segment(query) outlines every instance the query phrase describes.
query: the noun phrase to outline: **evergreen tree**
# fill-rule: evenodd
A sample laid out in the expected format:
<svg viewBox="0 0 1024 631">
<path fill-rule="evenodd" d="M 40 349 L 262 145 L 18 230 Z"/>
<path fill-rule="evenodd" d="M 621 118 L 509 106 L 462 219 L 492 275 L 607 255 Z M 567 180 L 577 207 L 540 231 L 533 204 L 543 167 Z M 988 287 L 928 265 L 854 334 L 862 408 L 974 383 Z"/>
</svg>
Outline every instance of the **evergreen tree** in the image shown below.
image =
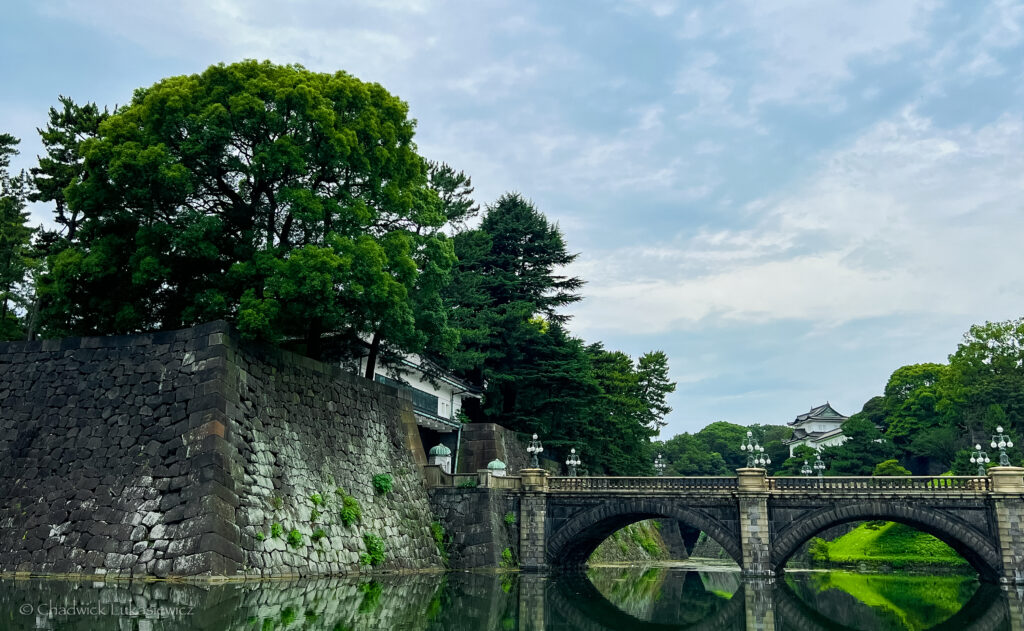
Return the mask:
<svg viewBox="0 0 1024 631">
<path fill-rule="evenodd" d="M 30 256 L 31 238 L 34 231 L 27 226 L 29 214 L 25 209 L 26 181 L 24 174 L 11 176 L 8 170 L 11 157 L 18 154 L 16 147 L 20 140 L 8 134 L 0 134 L 0 341 L 25 338 L 24 324 L 17 314 L 27 306 L 28 291 L 24 284 L 32 264 Z"/>
<path fill-rule="evenodd" d="M 70 241 L 75 239 L 81 217 L 79 210 L 70 208 L 65 197 L 65 190 L 74 183 L 80 182 L 85 174 L 84 161 L 80 149 L 81 143 L 98 135 L 100 124 L 111 116 L 107 109 L 101 111 L 94 102 L 79 106 L 71 98 L 61 95 L 58 99 L 62 109 L 49 108 L 47 126 L 38 130 L 47 155 L 39 158 L 38 165 L 30 169 L 34 190 L 29 197 L 30 201 L 54 203 L 54 221 L 63 227 L 63 236 Z"/>
</svg>

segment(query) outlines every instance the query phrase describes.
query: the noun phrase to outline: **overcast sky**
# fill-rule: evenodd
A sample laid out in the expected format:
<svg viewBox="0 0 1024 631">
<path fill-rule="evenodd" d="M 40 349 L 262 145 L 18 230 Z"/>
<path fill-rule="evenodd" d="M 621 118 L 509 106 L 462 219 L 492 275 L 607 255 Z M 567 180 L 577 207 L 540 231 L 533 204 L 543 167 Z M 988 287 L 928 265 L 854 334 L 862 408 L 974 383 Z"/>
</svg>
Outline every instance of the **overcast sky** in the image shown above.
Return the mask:
<svg viewBox="0 0 1024 631">
<path fill-rule="evenodd" d="M 421 153 L 472 175 L 479 201 L 487 203 L 505 191 L 520 191 L 561 226 L 571 250 L 581 253 L 571 272 L 586 278 L 585 300 L 573 309 L 575 334 L 636 356 L 652 348 L 667 351 L 678 388 L 665 437 L 716 421 L 782 423 L 826 400 L 848 415 L 881 390 L 892 371 L 903 364 L 945 360 L 970 324 L 1024 314 L 1024 2 L 759 0 L 747 2 L 602 1 L 384 1 L 178 0 L 174 2 L 29 0 L 7 3 L 0 26 L 0 129 L 23 138 L 20 167 L 29 167 L 41 149 L 35 132 L 59 94 L 112 106 L 129 100 L 133 89 L 172 75 L 199 72 L 211 64 L 259 57 L 327 72 L 341 69 L 382 85 L 411 104 Z M 46 221 L 47 208 L 34 208 L 36 221 Z"/>
</svg>

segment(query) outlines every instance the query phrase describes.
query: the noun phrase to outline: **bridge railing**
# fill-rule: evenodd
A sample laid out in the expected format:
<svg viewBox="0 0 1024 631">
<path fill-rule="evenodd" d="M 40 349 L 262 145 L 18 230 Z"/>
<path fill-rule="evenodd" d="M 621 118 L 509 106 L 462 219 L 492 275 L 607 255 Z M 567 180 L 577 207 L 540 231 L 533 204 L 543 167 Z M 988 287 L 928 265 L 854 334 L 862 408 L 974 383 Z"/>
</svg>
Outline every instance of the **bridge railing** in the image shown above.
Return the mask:
<svg viewBox="0 0 1024 631">
<path fill-rule="evenodd" d="M 989 477 L 966 476 L 921 476 L 833 477 L 780 477 L 768 478 L 769 489 L 781 491 L 792 490 L 796 491 L 819 490 L 863 491 L 897 490 L 926 491 L 930 492 L 941 491 L 982 492 L 991 490 L 991 481 Z"/>
<path fill-rule="evenodd" d="M 737 479 L 733 477 L 576 477 L 552 476 L 547 481 L 549 491 L 597 491 L 632 490 L 642 491 L 647 490 L 733 490 L 737 488 Z"/>
</svg>

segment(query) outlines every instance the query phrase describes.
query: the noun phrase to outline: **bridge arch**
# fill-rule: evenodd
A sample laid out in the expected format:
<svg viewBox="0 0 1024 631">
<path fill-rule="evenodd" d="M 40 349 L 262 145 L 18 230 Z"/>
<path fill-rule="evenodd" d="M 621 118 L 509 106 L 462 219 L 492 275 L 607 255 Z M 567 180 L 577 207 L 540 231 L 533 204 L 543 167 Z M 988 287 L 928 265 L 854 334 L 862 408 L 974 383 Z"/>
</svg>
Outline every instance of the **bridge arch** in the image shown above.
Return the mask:
<svg viewBox="0 0 1024 631">
<path fill-rule="evenodd" d="M 909 525 L 935 536 L 949 545 L 969 562 L 983 580 L 997 581 L 1001 575 L 1001 554 L 991 539 L 967 522 L 941 510 L 928 507 L 919 507 L 907 502 L 874 500 L 837 505 L 810 512 L 796 520 L 771 539 L 771 565 L 776 572 L 781 571 L 785 564 L 801 545 L 820 532 L 834 526 L 853 521 L 882 520 L 893 521 Z"/>
<path fill-rule="evenodd" d="M 677 500 L 657 497 L 643 498 L 614 497 L 607 500 L 574 516 L 558 529 L 547 537 L 546 559 L 550 567 L 582 567 L 600 543 L 616 531 L 632 523 L 646 519 L 664 518 L 677 520 L 686 525 L 704 532 L 721 545 L 735 562 L 742 566 L 741 546 L 738 537 L 722 522 L 699 508 L 686 505 Z"/>
</svg>

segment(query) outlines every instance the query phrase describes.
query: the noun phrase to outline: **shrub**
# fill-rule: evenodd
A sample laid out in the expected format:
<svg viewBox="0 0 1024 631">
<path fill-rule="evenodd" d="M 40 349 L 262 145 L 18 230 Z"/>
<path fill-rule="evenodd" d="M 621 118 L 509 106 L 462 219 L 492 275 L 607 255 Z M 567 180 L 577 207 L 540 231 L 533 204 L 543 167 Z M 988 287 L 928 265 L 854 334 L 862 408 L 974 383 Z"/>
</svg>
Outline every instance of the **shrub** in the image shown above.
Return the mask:
<svg viewBox="0 0 1024 631">
<path fill-rule="evenodd" d="M 375 566 L 382 564 L 385 559 L 385 547 L 383 539 L 378 535 L 371 533 L 364 533 L 363 538 L 367 551 L 360 555 L 360 564 Z"/>
<path fill-rule="evenodd" d="M 289 533 L 287 540 L 288 545 L 294 548 L 298 548 L 302 543 L 302 533 L 296 529 L 292 529 Z"/>
<path fill-rule="evenodd" d="M 324 505 L 325 501 L 323 497 L 318 493 L 314 493 L 316 494 L 311 495 L 309 499 L 316 507 L 320 507 Z"/>
<path fill-rule="evenodd" d="M 325 531 L 320 527 L 313 532 L 311 536 L 311 540 L 315 543 L 323 539 L 326 535 Z"/>
<path fill-rule="evenodd" d="M 516 517 L 513 512 L 509 511 L 504 516 L 504 520 L 505 524 L 510 526 L 516 524 Z"/>
<path fill-rule="evenodd" d="M 281 537 L 283 533 L 283 528 L 281 524 L 277 523 L 273 523 L 271 526 L 271 537 L 276 538 Z"/>
<path fill-rule="evenodd" d="M 435 521 L 430 526 L 432 534 L 443 562 L 447 565 L 448 561 L 448 556 L 447 547 L 445 543 L 445 532 L 443 527 L 440 523 Z"/>
<path fill-rule="evenodd" d="M 808 547 L 808 550 L 811 556 L 814 561 L 826 562 L 829 561 L 829 543 L 820 537 L 812 538 Z"/>
<path fill-rule="evenodd" d="M 514 559 L 513 554 L 510 548 L 506 547 L 502 552 L 502 558 L 500 564 L 501 568 L 516 568 L 516 563 Z"/>
<path fill-rule="evenodd" d="M 321 516 L 321 512 L 318 510 L 314 508 L 311 512 L 310 519 L 311 522 L 316 522 L 319 518 Z"/>
<path fill-rule="evenodd" d="M 258 532 L 255 536 L 255 538 L 259 541 L 264 541 L 266 537 L 264 533 L 262 532 Z"/>
<path fill-rule="evenodd" d="M 283 506 L 283 499 L 279 496 L 275 496 L 270 501 L 271 505 L 274 510 L 280 510 Z"/>
<path fill-rule="evenodd" d="M 458 484 L 458 487 L 463 488 L 474 488 L 478 486 L 478 480 L 474 478 L 470 479 L 467 479 L 462 482 Z"/>
<path fill-rule="evenodd" d="M 393 487 L 393 480 L 391 475 L 387 474 L 379 474 L 374 476 L 373 475 L 372 484 L 377 494 L 381 495 L 385 495 L 391 491 Z"/>
<path fill-rule="evenodd" d="M 342 507 L 340 515 L 342 523 L 347 527 L 361 520 L 361 507 L 357 499 L 351 496 L 345 495 L 342 500 Z"/>
</svg>

